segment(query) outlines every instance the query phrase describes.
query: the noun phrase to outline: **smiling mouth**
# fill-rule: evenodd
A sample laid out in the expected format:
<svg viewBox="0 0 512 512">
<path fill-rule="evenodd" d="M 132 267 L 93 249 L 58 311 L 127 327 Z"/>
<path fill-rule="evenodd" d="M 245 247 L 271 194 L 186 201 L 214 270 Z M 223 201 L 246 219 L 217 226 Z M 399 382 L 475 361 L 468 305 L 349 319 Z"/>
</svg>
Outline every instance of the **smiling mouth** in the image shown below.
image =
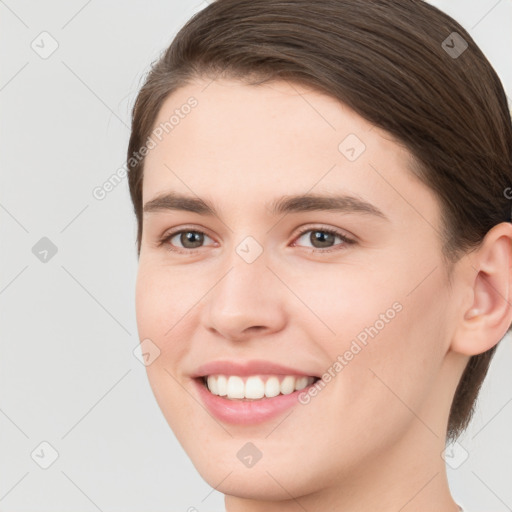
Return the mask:
<svg viewBox="0 0 512 512">
<path fill-rule="evenodd" d="M 277 396 L 290 394 L 304 389 L 312 385 L 320 379 L 319 377 L 298 375 L 256 375 L 252 376 L 220 375 L 209 375 L 197 378 L 206 388 L 212 394 L 229 400 L 240 401 L 253 401 L 269 399 Z"/>
</svg>

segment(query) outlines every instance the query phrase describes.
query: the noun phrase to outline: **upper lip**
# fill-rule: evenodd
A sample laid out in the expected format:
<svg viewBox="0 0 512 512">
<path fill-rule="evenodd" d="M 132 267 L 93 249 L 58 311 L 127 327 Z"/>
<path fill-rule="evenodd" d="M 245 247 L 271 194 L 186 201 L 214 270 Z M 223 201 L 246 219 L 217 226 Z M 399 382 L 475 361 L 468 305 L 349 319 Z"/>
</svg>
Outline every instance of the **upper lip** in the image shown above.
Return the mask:
<svg viewBox="0 0 512 512">
<path fill-rule="evenodd" d="M 278 364 L 270 361 L 260 360 L 253 360 L 241 362 L 223 360 L 212 361 L 202 365 L 191 375 L 194 378 L 202 377 L 212 375 L 229 375 L 244 376 L 261 374 L 284 375 L 294 375 L 311 376 L 316 377 L 315 373 L 311 373 L 298 369 Z"/>
</svg>

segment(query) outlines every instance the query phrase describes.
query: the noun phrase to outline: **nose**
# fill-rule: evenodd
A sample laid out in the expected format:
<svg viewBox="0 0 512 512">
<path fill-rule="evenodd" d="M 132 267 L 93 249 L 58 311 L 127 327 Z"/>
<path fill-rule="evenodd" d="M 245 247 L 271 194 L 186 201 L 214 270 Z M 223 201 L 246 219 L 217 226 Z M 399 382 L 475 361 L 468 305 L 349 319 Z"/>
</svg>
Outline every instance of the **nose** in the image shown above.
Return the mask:
<svg viewBox="0 0 512 512">
<path fill-rule="evenodd" d="M 248 263 L 235 254 L 230 263 L 228 270 L 221 275 L 205 298 L 206 302 L 201 310 L 201 321 L 206 329 L 232 341 L 244 340 L 253 336 L 263 336 L 282 330 L 286 323 L 285 288 L 273 271 L 267 269 L 267 261 L 263 254 L 255 261 Z"/>
</svg>

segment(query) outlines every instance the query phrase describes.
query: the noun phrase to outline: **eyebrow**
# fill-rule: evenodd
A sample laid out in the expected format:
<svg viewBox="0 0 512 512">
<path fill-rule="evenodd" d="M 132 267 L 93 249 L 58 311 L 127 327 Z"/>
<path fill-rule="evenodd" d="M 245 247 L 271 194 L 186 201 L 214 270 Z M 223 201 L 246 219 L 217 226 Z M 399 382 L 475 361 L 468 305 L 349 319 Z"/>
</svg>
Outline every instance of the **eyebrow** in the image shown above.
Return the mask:
<svg viewBox="0 0 512 512">
<path fill-rule="evenodd" d="M 314 211 L 333 211 L 345 213 L 360 213 L 374 216 L 389 221 L 388 217 L 376 206 L 358 197 L 350 195 L 328 195 L 307 194 L 303 195 L 289 195 L 276 199 L 265 205 L 272 215 L 276 216 L 283 214 Z M 143 208 L 143 213 L 148 213 L 171 210 L 186 211 L 208 216 L 218 216 L 218 212 L 212 203 L 200 198 L 169 192 L 158 196 L 146 203 Z"/>
</svg>

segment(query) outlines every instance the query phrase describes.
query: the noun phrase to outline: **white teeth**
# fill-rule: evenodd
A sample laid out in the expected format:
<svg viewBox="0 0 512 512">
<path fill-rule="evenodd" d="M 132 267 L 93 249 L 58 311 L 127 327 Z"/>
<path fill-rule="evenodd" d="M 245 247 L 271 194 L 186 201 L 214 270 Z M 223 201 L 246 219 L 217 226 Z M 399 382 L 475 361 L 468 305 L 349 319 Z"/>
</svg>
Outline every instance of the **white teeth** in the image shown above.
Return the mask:
<svg viewBox="0 0 512 512">
<path fill-rule="evenodd" d="M 295 389 L 295 381 L 296 381 L 295 377 L 291 376 L 286 376 L 283 380 L 280 385 L 281 393 L 286 395 L 292 393 Z"/>
<path fill-rule="evenodd" d="M 275 397 L 276 396 L 280 394 L 280 386 L 279 379 L 276 377 L 270 377 L 265 384 L 265 396 L 269 398 Z"/>
<path fill-rule="evenodd" d="M 297 379 L 296 378 L 295 389 L 295 390 L 299 390 L 303 389 L 308 386 L 308 378 L 306 377 L 301 377 Z"/>
<path fill-rule="evenodd" d="M 227 382 L 227 394 L 228 398 L 236 398 L 240 399 L 245 397 L 244 393 L 245 389 L 244 390 L 245 386 L 242 378 L 235 376 L 230 376 Z"/>
<path fill-rule="evenodd" d="M 245 398 L 256 399 L 262 398 L 265 394 L 265 385 L 261 379 L 257 377 L 249 377 L 245 384 Z"/>
<path fill-rule="evenodd" d="M 219 394 L 218 389 L 218 385 L 217 380 L 216 378 L 212 376 L 208 376 L 207 380 L 208 388 L 210 389 L 212 393 L 217 395 Z"/>
<path fill-rule="evenodd" d="M 226 396 L 227 394 L 227 379 L 225 376 L 221 375 L 217 377 L 217 391 L 219 396 Z"/>
<path fill-rule="evenodd" d="M 314 382 L 316 378 L 303 376 L 297 377 L 289 375 L 282 378 L 275 376 L 271 376 L 265 379 L 258 376 L 250 376 L 245 379 L 239 376 L 209 375 L 206 380 L 208 388 L 213 395 L 224 396 L 230 399 L 243 399 L 245 398 L 255 400 L 265 398 L 271 398 L 281 394 L 286 395 L 305 388 Z"/>
</svg>

